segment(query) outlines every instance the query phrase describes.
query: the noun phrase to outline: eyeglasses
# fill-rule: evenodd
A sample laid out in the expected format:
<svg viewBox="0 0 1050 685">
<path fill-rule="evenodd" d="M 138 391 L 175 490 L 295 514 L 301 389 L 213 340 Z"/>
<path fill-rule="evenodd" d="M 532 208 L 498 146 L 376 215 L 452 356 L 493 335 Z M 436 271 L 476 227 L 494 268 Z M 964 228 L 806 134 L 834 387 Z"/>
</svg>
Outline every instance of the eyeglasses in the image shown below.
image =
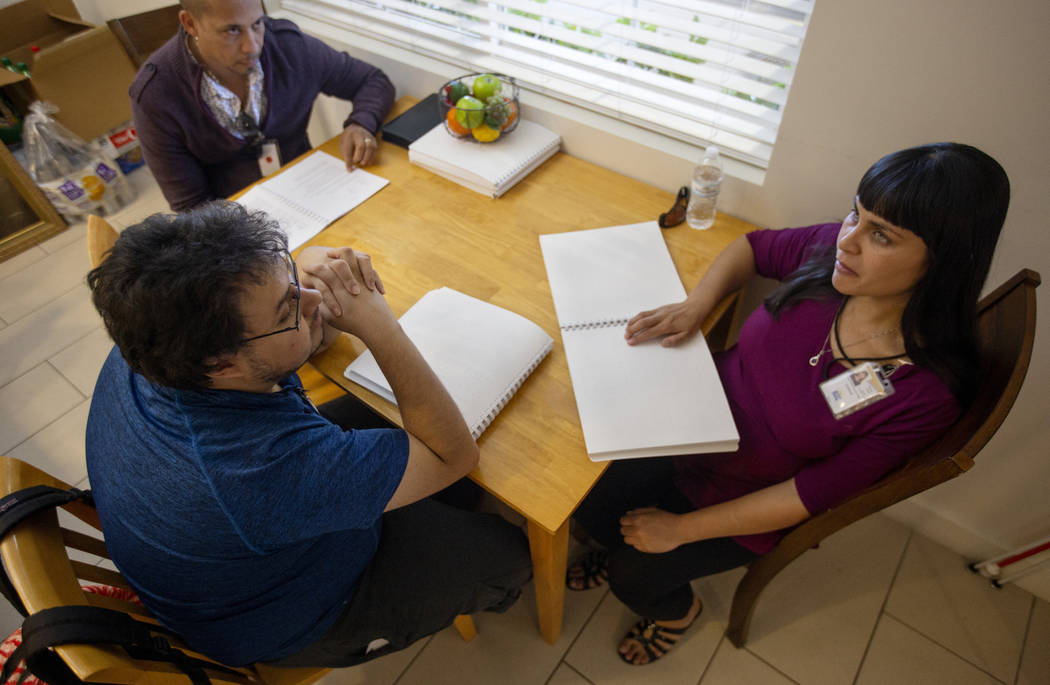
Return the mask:
<svg viewBox="0 0 1050 685">
<path fill-rule="evenodd" d="M 298 277 L 296 265 L 290 254 L 287 251 L 282 253 L 282 257 L 288 270 L 288 274 L 296 290 L 294 297 L 295 303 L 295 324 L 291 326 L 260 335 L 254 336 L 240 340 L 240 344 L 244 344 L 248 342 L 285 332 L 292 331 L 298 331 L 300 326 L 300 311 L 301 289 Z"/>
<path fill-rule="evenodd" d="M 668 228 L 676 226 L 680 224 L 685 220 L 688 201 L 690 196 L 690 189 L 686 186 L 682 186 L 678 192 L 675 203 L 669 211 L 659 215 L 658 225 L 662 228 Z"/>
</svg>

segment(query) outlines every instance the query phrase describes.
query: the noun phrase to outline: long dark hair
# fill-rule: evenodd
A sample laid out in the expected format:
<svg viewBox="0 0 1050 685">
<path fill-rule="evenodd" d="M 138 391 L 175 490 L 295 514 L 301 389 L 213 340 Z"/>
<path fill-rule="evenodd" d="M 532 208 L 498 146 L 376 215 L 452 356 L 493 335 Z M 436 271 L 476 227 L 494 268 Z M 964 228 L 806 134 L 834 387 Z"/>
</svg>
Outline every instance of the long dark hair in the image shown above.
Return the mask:
<svg viewBox="0 0 1050 685">
<path fill-rule="evenodd" d="M 930 369 L 942 379 L 964 406 L 971 402 L 976 391 L 979 369 L 976 321 L 976 307 L 1006 215 L 1010 193 L 1008 176 L 992 157 L 971 146 L 957 143 L 935 143 L 895 152 L 880 159 L 863 176 L 856 191 L 861 205 L 872 213 L 919 236 L 928 248 L 930 259 L 928 270 L 916 285 L 902 315 L 901 328 L 907 354 L 916 364 Z M 797 300 L 835 297 L 836 293 L 831 283 L 835 251 L 833 247 L 813 255 L 766 300 L 765 306 L 774 316 Z"/>
<path fill-rule="evenodd" d="M 237 351 L 246 330 L 238 301 L 247 284 L 264 282 L 288 245 L 285 236 L 276 223 L 261 212 L 249 212 L 236 203 L 217 201 L 182 214 L 156 214 L 123 231 L 105 260 L 86 277 L 94 302 L 108 331 L 130 368 L 156 384 L 183 389 L 200 389 L 210 386 L 209 373 L 214 370 L 212 358 Z"/>
</svg>

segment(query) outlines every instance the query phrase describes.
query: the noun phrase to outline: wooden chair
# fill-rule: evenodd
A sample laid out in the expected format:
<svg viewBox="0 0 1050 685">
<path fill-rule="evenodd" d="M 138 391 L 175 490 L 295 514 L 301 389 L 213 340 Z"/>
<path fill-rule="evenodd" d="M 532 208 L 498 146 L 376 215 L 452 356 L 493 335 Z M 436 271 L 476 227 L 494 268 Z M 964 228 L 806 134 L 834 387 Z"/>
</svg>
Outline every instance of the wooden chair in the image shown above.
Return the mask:
<svg viewBox="0 0 1050 685">
<path fill-rule="evenodd" d="M 141 620 L 156 622 L 143 606 L 112 597 L 86 592 L 81 589 L 81 581 L 131 589 L 120 573 L 95 563 L 109 558 L 102 538 L 61 527 L 56 510 L 46 510 L 21 521 L 0 543 L 0 555 L 14 587 L 29 613 L 66 605 L 92 605 L 126 612 Z M 82 681 L 128 685 L 186 685 L 187 675 L 168 663 L 132 659 L 119 647 L 92 645 L 68 645 L 53 648 Z M 237 676 L 221 671 L 207 671 L 213 683 L 235 685 L 309 685 L 327 673 L 327 668 L 279 668 L 256 663 L 252 667 L 240 668 Z M 11 457 L 0 456 L 0 497 L 38 484 L 67 489 L 69 485 L 30 465 Z M 100 532 L 99 517 L 93 508 L 81 502 L 73 502 L 62 508 Z M 471 616 L 463 615 L 456 618 L 455 627 L 468 642 L 476 633 Z M 172 645 L 195 657 L 206 659 L 173 639 Z M 70 550 L 76 550 L 75 558 L 71 558 Z"/>
<path fill-rule="evenodd" d="M 87 225 L 87 243 L 91 268 L 98 267 L 107 251 L 112 248 L 118 237 L 117 231 L 104 219 L 94 214 L 88 216 Z"/>
<path fill-rule="evenodd" d="M 788 564 L 831 534 L 864 517 L 952 478 L 970 469 L 975 456 L 999 428 L 1016 399 L 1028 367 L 1035 334 L 1035 289 L 1040 283 L 1039 273 L 1024 269 L 982 299 L 979 305 L 979 339 L 983 364 L 979 394 L 974 403 L 945 435 L 879 482 L 832 509 L 810 518 L 790 531 L 773 550 L 751 563 L 746 574 L 737 586 L 732 605 L 727 635 L 735 646 L 744 647 L 755 605 L 762 590 Z"/>
</svg>

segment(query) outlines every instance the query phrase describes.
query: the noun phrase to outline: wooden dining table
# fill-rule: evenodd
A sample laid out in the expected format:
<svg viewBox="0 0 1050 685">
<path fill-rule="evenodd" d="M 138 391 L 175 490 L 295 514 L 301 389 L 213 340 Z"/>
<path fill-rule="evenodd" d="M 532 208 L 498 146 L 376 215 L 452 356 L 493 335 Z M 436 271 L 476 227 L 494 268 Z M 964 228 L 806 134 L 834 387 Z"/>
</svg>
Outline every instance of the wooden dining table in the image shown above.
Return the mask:
<svg viewBox="0 0 1050 685">
<path fill-rule="evenodd" d="M 540 325 L 554 340 L 554 347 L 479 438 L 480 462 L 468 477 L 527 520 L 540 634 L 553 644 L 561 632 L 570 517 L 608 465 L 591 461 L 587 455 L 538 238 L 543 234 L 652 221 L 674 204 L 673 194 L 559 151 L 498 199 L 484 196 L 410 163 L 406 149 L 381 141 L 377 161 L 366 170 L 389 180 L 389 185 L 323 230 L 305 245 L 346 246 L 368 253 L 383 281 L 389 306 L 399 316 L 429 290 L 446 286 L 517 313 Z M 733 240 L 756 226 L 720 213 L 711 229 L 697 232 L 684 223 L 664 231 L 667 246 L 684 285 L 690 290 L 715 258 Z M 344 370 L 365 348 L 361 340 L 346 334 L 310 362 L 320 373 L 399 426 L 401 421 L 397 406 L 345 378 Z M 323 151 L 339 157 L 337 137 L 318 147 Z M 725 301 L 705 324 L 705 332 L 731 305 Z M 391 118 L 417 101 L 411 97 L 398 100 Z"/>
</svg>

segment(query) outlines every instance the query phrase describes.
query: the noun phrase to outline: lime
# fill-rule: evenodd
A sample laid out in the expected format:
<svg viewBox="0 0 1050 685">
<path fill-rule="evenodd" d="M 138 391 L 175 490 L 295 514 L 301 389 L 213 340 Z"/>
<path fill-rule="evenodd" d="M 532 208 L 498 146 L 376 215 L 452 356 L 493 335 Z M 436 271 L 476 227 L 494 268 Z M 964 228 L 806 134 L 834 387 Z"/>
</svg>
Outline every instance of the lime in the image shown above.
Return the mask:
<svg viewBox="0 0 1050 685">
<path fill-rule="evenodd" d="M 462 81 L 456 80 L 449 84 L 448 98 L 451 102 L 456 103 L 463 97 L 470 94 L 470 89 Z"/>
<path fill-rule="evenodd" d="M 485 101 L 489 98 L 500 93 L 502 89 L 502 84 L 499 78 L 492 74 L 486 73 L 476 77 L 473 83 L 473 95 L 480 100 Z"/>
<path fill-rule="evenodd" d="M 472 129 L 484 123 L 484 105 L 481 101 L 474 97 L 467 95 L 456 101 L 456 120 L 463 128 Z"/>
</svg>

